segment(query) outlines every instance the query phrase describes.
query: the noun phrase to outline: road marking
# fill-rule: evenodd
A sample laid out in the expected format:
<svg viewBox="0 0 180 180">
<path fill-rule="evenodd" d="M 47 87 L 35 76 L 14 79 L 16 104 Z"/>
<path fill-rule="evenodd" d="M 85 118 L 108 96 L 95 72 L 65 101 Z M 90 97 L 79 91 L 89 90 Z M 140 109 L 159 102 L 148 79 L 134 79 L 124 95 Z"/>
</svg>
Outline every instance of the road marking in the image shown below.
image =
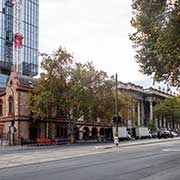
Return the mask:
<svg viewBox="0 0 180 180">
<path fill-rule="evenodd" d="M 180 152 L 180 149 L 172 148 L 168 148 L 166 149 L 162 149 L 162 151 L 167 152 Z"/>
</svg>

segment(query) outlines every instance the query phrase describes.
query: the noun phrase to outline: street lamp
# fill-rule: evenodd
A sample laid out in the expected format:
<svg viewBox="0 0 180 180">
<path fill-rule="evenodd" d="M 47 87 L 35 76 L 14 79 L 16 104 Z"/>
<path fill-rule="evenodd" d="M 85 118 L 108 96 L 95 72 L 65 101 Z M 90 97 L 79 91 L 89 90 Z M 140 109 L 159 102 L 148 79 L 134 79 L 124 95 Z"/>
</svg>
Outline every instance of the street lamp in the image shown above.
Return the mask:
<svg viewBox="0 0 180 180">
<path fill-rule="evenodd" d="M 114 136 L 114 142 L 116 145 L 117 147 L 119 143 L 119 141 L 118 136 L 119 138 L 118 133 L 118 119 L 120 120 L 120 118 L 118 118 L 118 79 L 117 73 L 116 72 L 115 79 L 115 120 L 116 128 Z"/>
<path fill-rule="evenodd" d="M 14 141 L 15 139 L 14 134 L 14 130 L 15 116 L 15 101 L 14 96 L 15 98 L 14 93 L 14 92 L 11 86 L 7 84 L 7 88 L 8 86 L 11 91 L 12 96 L 13 100 L 13 104 L 12 108 L 13 118 L 9 127 L 9 145 L 14 145 Z M 12 139 L 12 143 L 11 140 L 11 138 Z M 12 134 L 12 138 L 11 137 Z"/>
</svg>

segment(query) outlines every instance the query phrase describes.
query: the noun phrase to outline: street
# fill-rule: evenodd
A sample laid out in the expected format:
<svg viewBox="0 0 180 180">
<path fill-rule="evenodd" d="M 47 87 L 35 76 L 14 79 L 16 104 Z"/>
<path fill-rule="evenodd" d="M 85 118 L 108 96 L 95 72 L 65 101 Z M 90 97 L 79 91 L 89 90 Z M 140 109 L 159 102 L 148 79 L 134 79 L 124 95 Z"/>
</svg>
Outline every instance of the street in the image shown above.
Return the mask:
<svg viewBox="0 0 180 180">
<path fill-rule="evenodd" d="M 112 148 L 106 148 L 96 147 L 95 145 L 79 147 L 66 147 L 64 151 L 66 158 L 59 158 L 53 159 L 59 152 L 64 153 L 60 148 L 39 150 L 22 151 L 22 153 L 2 154 L 0 159 L 1 163 L 3 157 L 8 158 L 8 163 L 12 164 L 9 168 L 1 165 L 0 172 L 0 179 L 3 180 L 51 180 L 93 180 L 91 179 L 98 180 L 146 180 L 180 180 L 180 141 L 171 141 L 169 142 L 132 146 Z M 43 156 L 50 159 L 43 162 L 39 160 L 29 163 L 29 159 L 28 157 L 31 153 L 35 160 L 36 159 Z M 13 165 L 16 161 L 20 163 L 20 159 L 24 161 L 24 165 L 19 163 Z M 74 151 L 74 153 L 69 153 Z"/>
</svg>

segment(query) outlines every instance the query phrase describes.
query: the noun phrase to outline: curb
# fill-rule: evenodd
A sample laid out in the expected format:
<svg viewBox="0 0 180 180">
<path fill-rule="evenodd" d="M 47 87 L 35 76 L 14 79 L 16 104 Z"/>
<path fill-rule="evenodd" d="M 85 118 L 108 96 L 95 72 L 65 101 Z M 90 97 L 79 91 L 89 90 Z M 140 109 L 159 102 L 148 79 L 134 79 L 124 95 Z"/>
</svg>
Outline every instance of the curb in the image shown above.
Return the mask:
<svg viewBox="0 0 180 180">
<path fill-rule="evenodd" d="M 168 142 L 180 141 L 180 137 L 176 138 L 168 139 L 162 139 L 164 140 L 160 139 L 162 140 L 159 139 L 155 141 L 140 142 L 134 143 L 130 144 L 132 143 L 125 144 L 121 144 L 119 143 L 118 147 L 120 148 L 132 146 L 146 145 L 151 144 L 165 143 Z M 101 147 L 98 149 L 102 149 L 100 148 L 105 149 L 117 148 L 117 146 L 113 145 L 109 146 Z"/>
</svg>

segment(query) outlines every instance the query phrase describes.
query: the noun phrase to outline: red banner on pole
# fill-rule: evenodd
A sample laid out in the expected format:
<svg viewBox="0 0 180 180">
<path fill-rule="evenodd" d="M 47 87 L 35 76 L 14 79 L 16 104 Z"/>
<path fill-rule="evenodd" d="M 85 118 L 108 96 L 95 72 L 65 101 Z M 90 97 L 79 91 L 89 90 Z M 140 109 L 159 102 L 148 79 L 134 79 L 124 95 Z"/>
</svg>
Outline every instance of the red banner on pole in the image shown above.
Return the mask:
<svg viewBox="0 0 180 180">
<path fill-rule="evenodd" d="M 22 34 L 16 33 L 14 39 L 15 44 L 15 48 L 22 48 L 22 42 L 23 38 Z"/>
</svg>

